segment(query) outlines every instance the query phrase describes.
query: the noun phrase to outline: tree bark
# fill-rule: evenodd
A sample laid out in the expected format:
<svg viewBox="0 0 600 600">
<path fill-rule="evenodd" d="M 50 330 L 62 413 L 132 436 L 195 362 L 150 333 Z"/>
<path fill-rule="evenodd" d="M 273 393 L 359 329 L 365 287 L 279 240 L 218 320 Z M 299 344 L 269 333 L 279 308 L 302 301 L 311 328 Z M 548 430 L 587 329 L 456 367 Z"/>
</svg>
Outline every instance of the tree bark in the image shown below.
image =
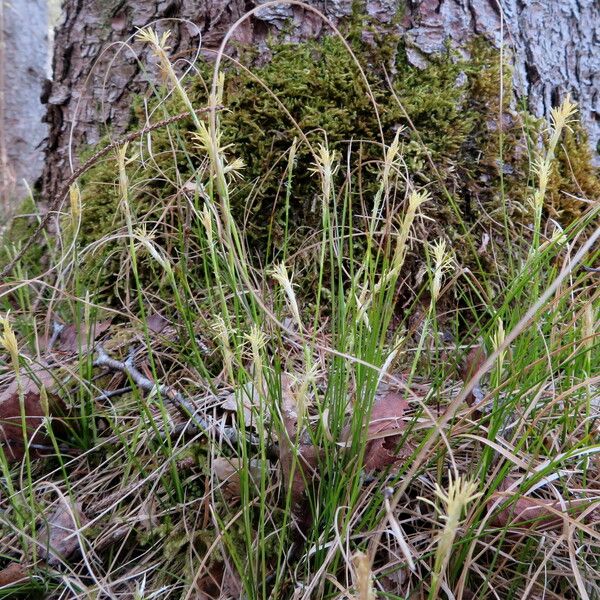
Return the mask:
<svg viewBox="0 0 600 600">
<path fill-rule="evenodd" d="M 549 115 L 551 108 L 559 103 L 570 92 L 580 105 L 582 119 L 595 149 L 600 139 L 600 3 L 595 0 L 424 0 L 415 4 L 407 32 L 413 60 L 417 64 L 430 54 L 442 50 L 448 37 L 459 46 L 474 35 L 482 35 L 499 47 L 503 41 L 512 58 L 515 92 L 528 100 L 530 110 L 538 116 Z"/>
<path fill-rule="evenodd" d="M 86 146 L 96 144 L 107 126 L 114 134 L 122 133 L 132 120 L 129 108 L 132 95 L 144 93 L 153 74 L 142 65 L 152 64 L 147 51 L 131 40 L 132 32 L 157 20 L 158 31 L 171 29 L 171 52 L 181 68 L 200 46 L 205 53 L 217 48 L 225 34 L 236 20 L 263 0 L 65 0 L 63 20 L 56 33 L 52 84 L 46 99 L 49 131 L 43 180 L 43 195 L 51 197 L 76 166 L 78 153 Z M 583 119 L 594 147 L 600 137 L 600 105 L 597 91 L 600 80 L 600 4 L 594 0 L 407 0 L 366 0 L 362 9 L 376 27 L 405 35 L 408 57 L 416 66 L 423 66 L 429 55 L 441 51 L 449 40 L 460 49 L 473 36 L 483 35 L 498 47 L 503 43 L 510 51 L 514 67 L 514 90 L 528 99 L 531 110 L 539 116 L 545 115 L 568 91 L 580 102 Z M 265 7 L 238 28 L 233 37 L 235 41 L 265 49 L 269 33 L 285 31 L 285 39 L 295 41 L 321 35 L 327 28 L 316 15 L 300 7 L 283 5 Z M 336 23 L 351 15 L 353 0 L 306 0 Z"/>
<path fill-rule="evenodd" d="M 26 184 L 33 184 L 41 175 L 43 163 L 43 151 L 42 144 L 46 135 L 46 129 L 42 122 L 44 108 L 40 100 L 43 82 L 46 78 L 49 53 L 47 0 L 20 0 L 7 3 L 0 1 L 0 193 L 4 210 L 8 212 L 12 197 L 22 197 L 26 192 Z"/>
</svg>

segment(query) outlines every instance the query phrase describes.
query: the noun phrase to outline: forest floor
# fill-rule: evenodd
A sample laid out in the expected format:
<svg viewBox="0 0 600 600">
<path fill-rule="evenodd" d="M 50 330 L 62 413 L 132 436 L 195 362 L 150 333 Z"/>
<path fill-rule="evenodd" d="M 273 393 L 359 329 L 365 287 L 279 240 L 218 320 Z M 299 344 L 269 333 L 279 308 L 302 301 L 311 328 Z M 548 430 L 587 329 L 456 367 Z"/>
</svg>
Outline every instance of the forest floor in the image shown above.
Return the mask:
<svg viewBox="0 0 600 600">
<path fill-rule="evenodd" d="M 53 230 L 41 273 L 31 275 L 23 258 L 0 286 L 3 309 L 0 357 L 0 508 L 0 598 L 355 598 L 600 598 L 600 346 L 598 326 L 598 200 L 588 200 L 581 214 L 563 227 L 546 216 L 545 195 L 560 138 L 571 125 L 576 109 L 568 100 L 556 110 L 527 172 L 529 226 L 516 225 L 509 213 L 497 215 L 497 235 L 481 239 L 468 229 L 460 239 L 425 239 L 433 186 L 415 186 L 408 175 L 400 129 L 381 149 L 380 161 L 364 167 L 377 181 L 372 197 L 357 210 L 350 188 L 356 177 L 350 159 L 329 148 L 326 137 L 309 147 L 317 225 L 300 247 L 292 246 L 295 171 L 299 140 L 280 159 L 286 167 L 280 189 L 286 210 L 268 232 L 280 236 L 276 261 L 251 249 L 252 214 L 236 215 L 231 203 L 243 190 L 244 165 L 221 144 L 219 110 L 201 119 L 167 61 L 163 68 L 191 116 L 199 166 L 192 181 L 173 177 L 178 191 L 151 218 L 136 205 L 137 185 L 165 176 L 164 165 L 135 145 L 122 144 L 111 161 L 122 225 L 101 239 L 83 246 L 77 243 L 85 226 L 84 183 L 73 186 Z M 488 278 L 459 261 L 466 246 L 480 257 L 508 250 L 511 259 Z M 164 40 L 145 32 L 161 61 Z M 221 105 L 220 81 L 215 77 L 211 105 Z"/>
</svg>

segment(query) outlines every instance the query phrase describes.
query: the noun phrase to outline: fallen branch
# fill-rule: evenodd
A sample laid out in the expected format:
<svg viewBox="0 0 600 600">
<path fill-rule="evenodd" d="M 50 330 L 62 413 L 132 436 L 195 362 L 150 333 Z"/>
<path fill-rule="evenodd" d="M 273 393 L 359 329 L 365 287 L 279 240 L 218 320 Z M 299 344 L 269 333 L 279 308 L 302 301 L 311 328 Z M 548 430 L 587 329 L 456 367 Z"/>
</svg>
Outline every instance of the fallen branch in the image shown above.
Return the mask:
<svg viewBox="0 0 600 600">
<path fill-rule="evenodd" d="M 96 347 L 97 357 L 92 364 L 97 367 L 102 367 L 121 372 L 126 374 L 136 386 L 148 393 L 157 393 L 161 396 L 168 399 L 183 416 L 189 420 L 185 427 L 186 430 L 190 426 L 203 433 L 208 434 L 212 431 L 216 432 L 218 436 L 233 445 L 243 439 L 256 446 L 260 445 L 258 438 L 252 434 L 243 434 L 233 427 L 219 427 L 207 417 L 202 417 L 197 414 L 198 410 L 192 401 L 170 386 L 163 384 L 158 384 L 147 377 L 136 368 L 134 362 L 134 355 L 133 351 L 124 362 L 109 356 L 99 343 Z"/>
</svg>

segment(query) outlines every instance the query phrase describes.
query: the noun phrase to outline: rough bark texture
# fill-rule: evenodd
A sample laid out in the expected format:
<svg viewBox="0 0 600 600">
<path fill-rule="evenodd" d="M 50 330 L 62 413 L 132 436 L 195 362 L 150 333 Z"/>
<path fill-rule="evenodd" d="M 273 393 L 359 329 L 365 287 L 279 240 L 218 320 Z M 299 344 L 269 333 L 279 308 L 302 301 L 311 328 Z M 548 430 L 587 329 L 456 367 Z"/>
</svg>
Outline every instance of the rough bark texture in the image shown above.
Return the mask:
<svg viewBox="0 0 600 600">
<path fill-rule="evenodd" d="M 41 174 L 43 165 L 43 152 L 42 143 L 46 135 L 46 128 L 42 121 L 44 107 L 40 101 L 43 81 L 46 77 L 49 50 L 48 33 L 48 16 L 46 0 L 20 0 L 16 2 L 0 3 L 1 28 L 0 51 L 0 191 L 5 209 L 11 198 L 25 194 L 25 182 L 32 185 Z"/>
<path fill-rule="evenodd" d="M 254 0 L 65 0 L 64 15 L 55 39 L 54 80 L 48 95 L 47 119 L 50 129 L 43 183 L 45 196 L 52 195 L 75 166 L 77 154 L 85 145 L 96 144 L 108 125 L 115 135 L 125 130 L 130 120 L 131 95 L 144 92 L 153 76 L 152 67 L 144 68 L 151 60 L 139 44 L 130 42 L 128 47 L 118 43 L 127 40 L 135 30 L 159 19 L 158 29 L 172 29 L 171 50 L 183 69 L 187 60 L 201 46 L 204 53 L 217 48 L 227 30 L 245 11 L 265 2 Z M 596 0 L 503 0 L 501 9 L 498 0 L 365 0 L 363 9 L 376 25 L 405 33 L 410 61 L 421 66 L 430 54 L 441 50 L 449 38 L 459 47 L 475 35 L 484 35 L 498 46 L 503 38 L 511 46 L 515 65 L 515 90 L 528 96 L 531 109 L 539 115 L 545 114 L 569 90 L 580 103 L 584 120 L 594 146 L 600 137 L 600 109 L 598 97 L 599 70 L 600 6 Z M 281 5 L 262 9 L 235 32 L 234 40 L 264 49 L 268 33 L 286 30 L 286 39 L 299 40 L 319 35 L 327 29 L 315 15 L 297 6 Z M 306 0 L 336 23 L 352 13 L 352 0 Z"/>
<path fill-rule="evenodd" d="M 448 36 L 459 45 L 473 35 L 483 35 L 499 47 L 503 37 L 513 59 L 515 92 L 528 98 L 530 110 L 539 116 L 546 115 L 569 91 L 580 104 L 583 119 L 595 148 L 600 138 L 600 3 L 596 0 L 426 0 L 412 3 L 416 6 L 408 32 L 413 60 L 417 65 L 429 54 L 442 50 Z"/>
</svg>

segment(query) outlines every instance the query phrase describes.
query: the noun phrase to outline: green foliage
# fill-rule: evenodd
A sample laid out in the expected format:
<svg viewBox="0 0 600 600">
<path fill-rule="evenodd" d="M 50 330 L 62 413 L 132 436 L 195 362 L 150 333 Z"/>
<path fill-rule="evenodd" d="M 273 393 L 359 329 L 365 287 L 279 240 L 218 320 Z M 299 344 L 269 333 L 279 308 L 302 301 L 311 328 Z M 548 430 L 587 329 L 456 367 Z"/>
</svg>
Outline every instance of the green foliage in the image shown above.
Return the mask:
<svg viewBox="0 0 600 600">
<path fill-rule="evenodd" d="M 17 252 L 25 240 L 29 238 L 35 230 L 38 222 L 36 217 L 38 213 L 38 209 L 30 197 L 27 197 L 21 205 L 16 216 L 11 221 L 7 229 L 2 238 L 0 245 L 0 265 L 6 264 Z M 23 258 L 19 266 L 23 273 L 32 276 L 38 275 L 41 271 L 41 263 L 46 247 L 42 239 L 40 242 L 30 249 Z"/>
<path fill-rule="evenodd" d="M 410 186 L 427 186 L 434 199 L 424 210 L 434 219 L 420 233 L 425 240 L 444 236 L 453 246 L 460 263 L 497 288 L 491 273 L 505 272 L 507 258 L 501 245 L 493 256 L 475 252 L 480 240 L 504 221 L 518 230 L 532 219 L 526 207 L 530 184 L 528 146 L 520 113 L 509 109 L 509 97 L 499 98 L 501 76 L 506 90 L 510 89 L 510 70 L 501 64 L 499 54 L 482 39 L 471 43 L 468 59 L 448 50 L 422 70 L 409 64 L 402 40 L 389 34 L 367 44 L 351 33 L 352 46 L 368 78 L 368 89 L 351 54 L 336 36 L 298 44 L 272 44 L 270 61 L 251 70 L 227 66 L 220 130 L 230 155 L 244 159 L 244 183 L 236 184 L 231 201 L 235 221 L 243 224 L 248 251 L 264 265 L 281 256 L 282 248 L 295 253 L 308 278 L 315 264 L 306 242 L 320 229 L 320 208 L 314 205 L 319 186 L 310 170 L 316 146 L 325 140 L 344 163 L 349 159 L 353 177 L 337 183 L 340 194 L 350 193 L 355 220 L 365 219 L 377 189 L 378 166 L 383 156 L 382 142 L 388 145 L 401 127 L 402 154 L 407 174 L 405 185 L 397 190 L 394 212 L 402 213 L 403 198 Z M 145 222 L 161 236 L 161 244 L 169 253 L 181 240 L 181 216 L 188 211 L 180 192 L 184 182 L 193 182 L 201 161 L 190 132 L 192 121 L 186 119 L 152 133 L 137 149 L 144 162 L 134 161 L 129 169 L 131 206 L 135 222 Z M 81 248 L 124 232 L 114 156 L 108 156 L 81 178 L 83 216 L 78 240 Z M 562 191 L 596 197 L 600 184 L 582 132 L 567 135 L 549 204 L 549 214 L 567 222 L 579 213 L 581 203 L 565 197 Z M 109 300 L 119 286 L 124 239 L 111 239 L 86 256 L 87 284 Z M 183 83 L 196 107 L 206 106 L 213 65 L 203 61 L 193 79 Z M 186 110 L 180 99 L 163 91 L 163 97 L 150 106 L 157 120 Z M 286 201 L 287 153 L 296 137 L 299 141 L 289 205 Z M 134 103 L 134 130 L 146 122 L 142 101 Z M 21 226 L 10 232 L 9 239 L 24 239 L 30 230 Z M 244 64 L 256 64 L 256 57 L 247 49 L 242 57 Z M 157 280 L 157 274 L 141 267 L 143 281 Z M 42 255 L 38 249 L 27 258 L 35 265 Z M 406 268 L 415 275 L 420 265 L 409 262 Z M 573 173 L 580 189 L 572 189 Z"/>
<path fill-rule="evenodd" d="M 442 235 L 456 241 L 481 213 L 473 207 L 474 200 L 483 197 L 482 209 L 498 201 L 498 136 L 492 124 L 496 118 L 499 81 L 498 55 L 481 43 L 468 61 L 449 52 L 432 60 L 430 67 L 421 70 L 409 65 L 400 39 L 390 38 L 370 46 L 354 44 L 358 56 L 369 77 L 369 92 L 350 54 L 339 39 L 330 37 L 298 45 L 273 45 L 271 61 L 251 72 L 232 68 L 227 70 L 221 126 L 225 143 L 231 144 L 230 154 L 245 160 L 244 185 L 237 185 L 231 208 L 237 220 L 246 224 L 246 239 L 251 251 L 268 260 L 276 256 L 282 244 L 286 214 L 284 175 L 287 164 L 285 154 L 303 131 L 312 147 L 325 140 L 345 162 L 350 147 L 354 180 L 349 183 L 356 215 L 364 215 L 377 189 L 377 164 L 382 159 L 382 142 L 389 143 L 398 128 L 402 128 L 403 157 L 414 186 L 430 185 L 435 201 L 427 211 L 437 219 L 427 237 Z M 165 204 L 176 197 L 178 186 L 194 176 L 199 160 L 185 121 L 151 134 L 152 161 L 160 171 L 160 176 L 151 180 L 144 174 L 131 173 L 133 207 L 137 218 L 151 221 L 163 213 Z M 82 181 L 84 216 L 79 239 L 84 246 L 118 230 L 123 221 L 118 209 L 114 161 L 110 158 L 87 174 Z M 318 188 L 309 169 L 314 160 L 311 148 L 301 140 L 298 150 L 289 213 L 290 248 L 296 251 L 319 226 L 320 216 L 313 203 Z M 206 63 L 199 66 L 200 74 L 187 86 L 192 99 L 197 107 L 206 105 L 212 67 Z M 184 110 L 180 102 L 172 98 L 155 107 L 160 118 Z M 391 90 L 384 76 L 384 65 L 393 65 L 394 76 Z M 119 264 L 117 255 L 103 270 L 108 273 Z M 475 266 L 466 251 L 463 262 Z M 398 190 L 398 204 L 407 189 Z M 139 123 L 144 121 L 138 104 Z"/>
<path fill-rule="evenodd" d="M 254 72 L 228 70 L 220 130 L 226 155 L 246 160 L 245 181 L 237 182 L 220 152 L 197 151 L 189 120 L 152 133 L 119 155 L 122 183 L 119 191 L 115 158 L 106 158 L 82 178 L 83 220 L 76 202 L 65 213 L 44 285 L 16 280 L 11 313 L 24 365 L 47 364 L 73 417 L 63 443 L 24 480 L 22 465 L 2 464 L 2 558 L 14 562 L 28 556 L 42 511 L 33 502 L 47 486 L 80 503 L 94 525 L 81 531 L 99 583 L 91 583 L 89 561 L 67 563 L 44 574 L 45 585 L 129 596 L 226 595 L 229 579 L 236 579 L 246 598 L 289 598 L 300 590 L 314 598 L 332 598 L 358 587 L 347 560 L 373 547 L 375 568 L 365 575 L 386 596 L 436 595 L 441 576 L 450 592 L 498 598 L 534 588 L 533 574 L 543 574 L 543 587 L 559 597 L 574 596 L 579 583 L 568 557 L 579 556 L 583 576 L 592 581 L 595 543 L 579 507 L 591 515 L 596 439 L 592 373 L 598 355 L 595 283 L 577 264 L 598 261 L 591 237 L 577 257 L 570 251 L 598 210 L 591 210 L 550 241 L 540 236 L 542 200 L 562 202 L 559 190 L 569 184 L 561 156 L 554 162 L 555 143 L 570 122 L 571 105 L 566 102 L 561 126 L 545 133 L 538 121 L 523 120 L 527 144 L 522 141 L 520 118 L 498 94 L 500 76 L 510 77 L 489 47 L 475 42 L 468 62 L 449 53 L 421 71 L 409 66 L 397 42 L 363 50 L 362 61 L 396 72 L 391 90 L 375 66 L 368 69 L 377 110 L 341 42 L 329 37 L 320 43 L 273 47 L 274 59 Z M 112 331 L 70 356 L 58 348 L 43 351 L 41 322 L 57 314 L 66 323 L 88 328 L 116 292 Z M 454 369 L 476 336 L 488 353 L 487 375 L 472 381 L 466 364 L 459 383 Z M 321 173 L 314 175 L 312 147 L 326 140 L 343 164 L 333 177 L 334 194 L 326 193 L 328 151 L 320 154 Z M 578 533 L 557 544 L 548 520 L 569 507 Z M 510 511 L 539 499 L 550 512 L 525 529 Z M 211 66 L 203 64 L 195 81 L 185 83 L 198 107 L 206 103 Z M 151 106 L 153 120 L 183 111 L 182 102 L 166 97 Z M 538 154 L 555 170 L 551 186 L 528 162 Z M 397 519 L 408 547 L 392 546 L 384 532 Z M 460 481 L 464 499 L 451 509 L 451 483 Z M 285 172 L 294 138 L 299 140 L 293 174 Z M 537 196 L 533 234 L 526 228 L 532 212 L 525 199 Z M 550 555 L 567 568 L 542 573 Z M 520 260 L 503 269 L 504 253 L 512 250 Z M 393 426 L 380 438 L 382 409 Z M 579 178 L 593 187 L 595 174 L 590 166 Z M 563 145 L 586 143 L 575 131 Z M 560 505 L 548 483 L 560 484 Z M 411 577 L 388 577 L 387 567 Z M 496 540 L 481 553 L 481 539 Z M 19 379 L 4 366 L 3 379 Z M 197 426 L 179 428 L 189 416 Z M 216 465 L 226 457 L 231 472 Z M 21 288 L 37 299 L 17 297 Z M 371 211 L 375 196 L 384 208 Z M 97 361 L 104 350 L 113 362 Z M 393 135 L 402 126 L 399 148 Z M 274 270 L 267 264 L 285 255 Z M 492 238 L 478 248 L 484 232 Z"/>
</svg>

